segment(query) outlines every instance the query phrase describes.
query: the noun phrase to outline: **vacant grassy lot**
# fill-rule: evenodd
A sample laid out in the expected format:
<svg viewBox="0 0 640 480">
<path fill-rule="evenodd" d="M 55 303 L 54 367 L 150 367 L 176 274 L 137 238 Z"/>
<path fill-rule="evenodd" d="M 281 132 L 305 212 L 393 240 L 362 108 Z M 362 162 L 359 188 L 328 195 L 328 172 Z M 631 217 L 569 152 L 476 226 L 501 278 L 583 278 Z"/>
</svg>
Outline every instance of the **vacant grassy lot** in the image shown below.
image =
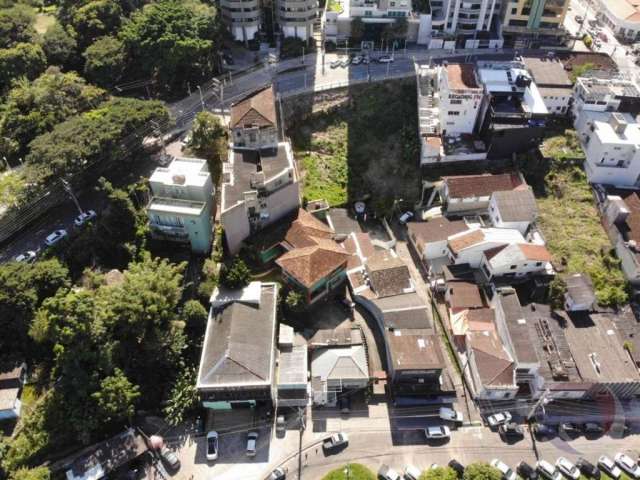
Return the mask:
<svg viewBox="0 0 640 480">
<path fill-rule="evenodd" d="M 333 111 L 316 113 L 294 127 L 289 133 L 293 141 L 296 156 L 303 173 L 304 196 L 309 200 L 324 198 L 332 205 L 343 205 L 356 200 L 370 198 L 372 206 L 380 213 L 388 213 L 396 199 L 414 203 L 418 198 L 420 189 L 418 158 L 417 117 L 415 81 L 392 81 L 378 84 L 354 86 L 348 93 L 349 102 Z"/>
<path fill-rule="evenodd" d="M 627 301 L 626 282 L 601 223 L 592 193 L 583 171 L 572 159 L 581 158 L 583 152 L 576 150 L 575 132 L 568 131 L 548 138 L 540 150 L 550 159 L 543 189 L 538 188 L 539 224 L 556 264 L 565 266 L 565 273 L 575 273 L 586 272 L 592 277 L 599 302 L 603 305 L 617 305 Z"/>
<path fill-rule="evenodd" d="M 34 27 L 37 32 L 42 35 L 46 32 L 48 28 L 52 26 L 56 21 L 55 15 L 48 13 L 37 13 L 36 15 Z"/>
</svg>

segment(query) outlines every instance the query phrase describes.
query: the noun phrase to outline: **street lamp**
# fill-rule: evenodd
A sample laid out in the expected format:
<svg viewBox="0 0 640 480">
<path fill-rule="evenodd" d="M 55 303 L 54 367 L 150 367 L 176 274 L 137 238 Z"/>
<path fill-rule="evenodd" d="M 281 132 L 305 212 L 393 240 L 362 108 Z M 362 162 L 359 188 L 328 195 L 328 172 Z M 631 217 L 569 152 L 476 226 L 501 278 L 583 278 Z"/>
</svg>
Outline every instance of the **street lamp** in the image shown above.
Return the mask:
<svg viewBox="0 0 640 480">
<path fill-rule="evenodd" d="M 205 109 L 205 103 L 204 103 L 202 91 L 200 85 L 198 85 L 197 88 L 198 89 L 201 103 L 202 111 L 206 110 Z"/>
</svg>

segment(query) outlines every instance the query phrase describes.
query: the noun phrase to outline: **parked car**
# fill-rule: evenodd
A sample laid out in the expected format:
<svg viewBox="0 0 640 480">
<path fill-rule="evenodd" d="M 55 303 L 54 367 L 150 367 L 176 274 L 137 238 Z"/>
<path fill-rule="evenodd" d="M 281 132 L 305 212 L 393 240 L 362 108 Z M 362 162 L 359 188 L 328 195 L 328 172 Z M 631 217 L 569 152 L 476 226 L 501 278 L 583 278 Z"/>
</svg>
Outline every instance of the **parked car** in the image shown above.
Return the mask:
<svg viewBox="0 0 640 480">
<path fill-rule="evenodd" d="M 501 472 L 503 480 L 516 480 L 517 476 L 516 474 L 510 467 L 500 460 L 496 458 L 491 461 L 491 466 L 495 468 Z"/>
<path fill-rule="evenodd" d="M 286 429 L 286 422 L 284 414 L 279 416 L 277 416 L 276 421 L 276 433 L 284 433 Z"/>
<path fill-rule="evenodd" d="M 439 410 L 439 416 L 441 419 L 450 421 L 458 423 L 463 423 L 463 416 L 462 412 L 457 411 L 453 409 L 446 407 L 441 407 Z"/>
<path fill-rule="evenodd" d="M 56 230 L 48 235 L 44 241 L 45 245 L 49 246 L 50 247 L 56 244 L 63 239 L 67 237 L 68 233 L 65 229 L 58 229 L 60 230 Z"/>
<path fill-rule="evenodd" d="M 606 43 L 608 42 L 608 38 L 606 34 L 604 32 L 600 32 L 598 33 L 598 37 L 602 42 Z"/>
<path fill-rule="evenodd" d="M 334 69 L 340 67 L 342 64 L 343 63 L 339 60 L 335 60 L 330 63 L 330 68 Z"/>
<path fill-rule="evenodd" d="M 560 431 L 566 434 L 571 436 L 578 435 L 582 432 L 581 431 L 578 425 L 577 425 L 573 423 L 568 422 L 560 424 Z"/>
<path fill-rule="evenodd" d="M 97 216 L 96 212 L 93 210 L 88 210 L 84 212 L 83 212 L 77 216 L 74 220 L 74 225 L 77 227 L 81 227 L 88 222 L 96 218 Z"/>
<path fill-rule="evenodd" d="M 370 57 L 367 55 L 366 54 L 363 58 L 362 63 L 365 64 L 369 64 L 370 62 Z"/>
<path fill-rule="evenodd" d="M 234 61 L 232 55 L 227 53 L 223 53 L 222 56 L 223 59 L 226 64 L 230 65 L 234 65 L 235 62 Z"/>
<path fill-rule="evenodd" d="M 539 460 L 536 464 L 536 468 L 539 473 L 544 477 L 549 480 L 562 480 L 562 476 L 560 472 L 553 465 L 548 462 L 544 460 Z"/>
<path fill-rule="evenodd" d="M 171 450 L 164 444 L 159 453 L 162 460 L 171 470 L 175 471 L 180 468 L 180 462 L 175 452 Z"/>
<path fill-rule="evenodd" d="M 499 412 L 494 414 L 487 417 L 487 421 L 490 427 L 496 427 L 503 424 L 508 423 L 512 420 L 512 415 L 507 410 L 503 412 Z"/>
<path fill-rule="evenodd" d="M 180 143 L 182 147 L 185 147 L 190 143 L 191 139 L 191 133 L 188 133 L 184 135 L 181 140 Z"/>
<path fill-rule="evenodd" d="M 391 63 L 394 61 L 393 57 L 385 55 L 385 56 L 378 57 L 377 60 L 378 63 Z"/>
<path fill-rule="evenodd" d="M 592 422 L 588 422 L 583 425 L 583 432 L 586 434 L 599 434 L 603 433 L 604 430 L 602 426 L 596 423 Z"/>
<path fill-rule="evenodd" d="M 544 424 L 537 423 L 533 427 L 533 431 L 536 436 L 543 437 L 551 437 L 557 433 L 556 427 Z"/>
<path fill-rule="evenodd" d="M 287 469 L 283 467 L 279 467 L 274 470 L 270 473 L 269 480 L 285 480 L 286 478 Z"/>
<path fill-rule="evenodd" d="M 574 18 L 577 23 L 579 24 L 583 24 L 584 20 L 584 18 L 582 16 L 578 15 L 577 14 Z"/>
<path fill-rule="evenodd" d="M 406 224 L 414 215 L 413 212 L 409 211 L 405 211 L 399 218 L 399 222 L 402 224 Z"/>
<path fill-rule="evenodd" d="M 351 63 L 353 65 L 358 65 L 363 62 L 363 57 L 359 55 L 357 55 L 352 58 Z"/>
<path fill-rule="evenodd" d="M 536 480 L 538 477 L 538 473 L 536 469 L 532 467 L 525 461 L 521 461 L 516 468 L 517 473 L 525 480 Z"/>
<path fill-rule="evenodd" d="M 448 466 L 456 472 L 459 478 L 463 476 L 465 468 L 462 464 L 455 459 L 453 459 L 448 462 Z"/>
<path fill-rule="evenodd" d="M 392 468 L 387 465 L 382 464 L 378 471 L 378 478 L 386 480 L 401 480 L 400 474 Z"/>
<path fill-rule="evenodd" d="M 207 433 L 206 441 L 207 439 L 206 458 L 208 461 L 212 461 L 217 460 L 218 456 L 218 439 L 219 439 L 217 431 L 211 431 Z"/>
<path fill-rule="evenodd" d="M 605 455 L 601 455 L 598 460 L 598 467 L 608 475 L 615 480 L 619 479 L 622 473 L 620 469 L 611 458 Z"/>
<path fill-rule="evenodd" d="M 599 469 L 594 465 L 585 459 L 583 458 L 579 458 L 576 463 L 576 465 L 581 472 L 586 476 L 598 480 L 601 476 Z"/>
<path fill-rule="evenodd" d="M 32 263 L 36 260 L 37 256 L 36 252 L 32 250 L 29 250 L 25 252 L 16 256 L 14 260 L 19 263 L 23 262 L 28 263 Z"/>
<path fill-rule="evenodd" d="M 572 480 L 578 480 L 580 477 L 580 470 L 570 461 L 565 457 L 559 457 L 556 462 L 556 466 L 560 472 L 564 474 L 567 477 Z"/>
<path fill-rule="evenodd" d="M 522 427 L 514 422 L 511 422 L 507 424 L 503 424 L 498 427 L 498 431 L 501 436 L 505 439 L 520 439 L 524 437 L 524 433 Z"/>
<path fill-rule="evenodd" d="M 341 413 L 344 414 L 349 414 L 351 410 L 351 400 L 349 396 L 348 395 L 344 395 L 338 398 L 338 405 Z"/>
<path fill-rule="evenodd" d="M 421 475 L 421 470 L 416 467 L 412 465 L 406 465 L 404 469 L 404 478 L 407 480 L 417 480 L 419 479 Z"/>
<path fill-rule="evenodd" d="M 623 453 L 617 453 L 614 458 L 616 464 L 630 476 L 637 479 L 640 478 L 640 467 L 636 461 L 635 461 L 629 456 Z"/>
<path fill-rule="evenodd" d="M 257 440 L 259 436 L 258 432 L 254 431 L 250 432 L 249 431 L 247 438 L 247 442 L 246 455 L 250 457 L 254 457 L 256 455 L 257 447 Z"/>
<path fill-rule="evenodd" d="M 430 426 L 425 429 L 425 435 L 427 439 L 433 439 L 431 440 L 440 439 L 448 439 L 450 436 L 450 430 L 448 426 L 441 425 L 439 426 Z"/>
<path fill-rule="evenodd" d="M 323 449 L 326 451 L 332 450 L 340 446 L 344 445 L 348 445 L 348 437 L 346 433 L 341 432 L 335 433 L 328 437 L 323 440 Z"/>
<path fill-rule="evenodd" d="M 349 66 L 351 62 L 349 58 L 342 60 L 340 66 L 341 64 L 341 67 L 345 68 Z"/>
</svg>

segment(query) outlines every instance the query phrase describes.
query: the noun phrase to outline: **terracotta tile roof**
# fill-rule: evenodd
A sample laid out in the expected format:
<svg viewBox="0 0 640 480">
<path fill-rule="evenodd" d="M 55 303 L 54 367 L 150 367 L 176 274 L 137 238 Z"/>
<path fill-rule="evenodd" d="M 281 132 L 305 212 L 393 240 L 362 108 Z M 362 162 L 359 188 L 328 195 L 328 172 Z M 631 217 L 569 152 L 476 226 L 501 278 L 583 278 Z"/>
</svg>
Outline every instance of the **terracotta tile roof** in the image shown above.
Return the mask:
<svg viewBox="0 0 640 480">
<path fill-rule="evenodd" d="M 299 209 L 297 218 L 291 224 L 285 235 L 284 240 L 291 248 L 302 248 L 317 245 L 316 238 L 331 238 L 333 235 L 333 230 L 327 225 L 303 209 Z"/>
<path fill-rule="evenodd" d="M 513 190 L 525 184 L 517 173 L 509 173 L 496 175 L 489 174 L 443 177 L 448 189 L 448 194 L 449 198 L 461 198 L 490 196 L 493 192 Z"/>
<path fill-rule="evenodd" d="M 509 245 L 505 244 L 504 245 L 500 245 L 496 247 L 489 249 L 484 252 L 484 254 L 487 260 L 490 260 L 503 250 Z"/>
<path fill-rule="evenodd" d="M 480 88 L 476 80 L 475 73 L 475 64 L 465 63 L 462 64 L 459 63 L 447 65 L 446 70 L 449 88 L 452 89 L 462 90 L 471 89 L 478 89 Z"/>
<path fill-rule="evenodd" d="M 470 229 L 465 222 L 461 220 L 449 220 L 445 217 L 439 217 L 425 222 L 409 222 L 407 226 L 410 236 L 415 236 L 416 241 L 421 244 L 425 243 L 429 243 L 447 240 L 451 236 Z"/>
<path fill-rule="evenodd" d="M 349 255 L 347 251 L 342 248 L 332 240 L 315 238 L 317 244 L 313 246 L 295 249 L 286 253 L 276 260 L 277 264 L 290 275 L 307 288 L 311 288 L 317 282 L 338 268 L 346 265 Z"/>
<path fill-rule="evenodd" d="M 477 244 L 485 240 L 485 236 L 482 230 L 477 229 L 468 232 L 457 235 L 454 237 L 449 239 L 448 244 L 449 247 L 454 254 L 458 253 L 464 249 Z"/>
<path fill-rule="evenodd" d="M 527 260 L 549 262 L 552 260 L 552 256 L 545 246 L 541 245 L 529 244 L 518 244 L 518 246 Z"/>
<path fill-rule="evenodd" d="M 276 122 L 275 95 L 274 96 L 273 84 L 261 90 L 253 93 L 231 106 L 231 117 L 230 124 L 231 128 L 239 126 L 253 126 L 264 127 L 275 126 Z"/>
<path fill-rule="evenodd" d="M 477 285 L 473 283 L 464 281 L 453 281 L 447 283 L 448 302 L 452 309 L 475 308 L 481 308 L 485 306 L 482 297 L 481 293 Z"/>
<path fill-rule="evenodd" d="M 624 199 L 624 201 L 630 212 L 625 222 L 628 229 L 627 236 L 628 240 L 634 240 L 640 245 L 640 198 L 637 193 L 634 193 Z"/>
<path fill-rule="evenodd" d="M 474 353 L 476 366 L 480 378 L 484 385 L 500 386 L 509 385 L 514 385 L 514 363 L 505 350 L 502 344 L 495 333 L 489 332 L 469 332 L 467 335 L 467 341 Z"/>
<path fill-rule="evenodd" d="M 372 288 L 379 298 L 403 294 L 412 287 L 410 274 L 407 266 L 400 258 L 392 256 L 385 252 L 377 252 L 368 259 L 366 265 L 367 272 L 371 283 Z"/>
</svg>

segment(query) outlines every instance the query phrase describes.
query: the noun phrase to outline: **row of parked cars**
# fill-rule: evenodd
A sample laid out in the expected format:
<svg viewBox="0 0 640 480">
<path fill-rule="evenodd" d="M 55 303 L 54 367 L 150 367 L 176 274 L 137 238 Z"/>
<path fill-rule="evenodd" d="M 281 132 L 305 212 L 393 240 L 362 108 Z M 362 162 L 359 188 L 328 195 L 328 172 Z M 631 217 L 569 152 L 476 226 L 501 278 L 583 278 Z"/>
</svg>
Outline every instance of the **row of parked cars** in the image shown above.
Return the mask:
<svg viewBox="0 0 640 480">
<path fill-rule="evenodd" d="M 372 59 L 372 58 L 367 55 L 353 55 L 349 57 L 341 60 L 336 60 L 330 63 L 330 67 L 333 69 L 341 67 L 345 68 L 351 65 L 368 64 L 372 62 L 383 63 L 392 63 L 394 60 L 393 56 L 387 55 L 383 55 Z"/>
<path fill-rule="evenodd" d="M 579 480 L 582 475 L 597 480 L 601 478 L 601 471 L 605 472 L 608 476 L 615 480 L 620 478 L 623 471 L 633 479 L 640 479 L 640 466 L 629 455 L 622 453 L 617 453 L 613 459 L 605 455 L 600 456 L 597 467 L 581 457 L 575 464 L 565 457 L 561 457 L 553 464 L 545 460 L 539 460 L 534 467 L 523 461 L 518 464 L 515 471 L 496 457 L 489 464 L 501 472 L 503 480 L 517 480 L 518 476 L 524 480 Z M 418 480 L 422 473 L 419 469 L 412 465 L 406 465 L 401 473 L 387 465 L 382 465 L 378 472 L 378 477 L 384 480 Z M 457 473 L 458 478 L 462 478 L 465 468 L 458 460 L 452 459 L 447 465 Z M 438 468 L 440 465 L 434 463 L 428 469 Z"/>
<path fill-rule="evenodd" d="M 44 243 L 45 248 L 54 246 L 68 236 L 68 233 L 66 229 L 57 229 L 52 232 L 45 238 Z M 95 219 L 98 216 L 94 210 L 87 210 L 78 215 L 74 220 L 74 226 L 77 228 L 81 228 L 90 221 Z M 31 263 L 35 261 L 38 255 L 39 250 L 28 250 L 16 256 L 14 260 L 17 262 L 22 262 Z"/>
<path fill-rule="evenodd" d="M 515 471 L 499 459 L 493 459 L 490 464 L 501 472 L 503 480 L 517 480 L 518 476 L 525 480 L 537 480 L 541 479 L 550 480 L 579 480 L 582 475 L 596 480 L 601 478 L 601 471 L 605 472 L 608 476 L 615 480 L 620 478 L 623 471 L 633 479 L 640 479 L 640 467 L 637 462 L 625 453 L 617 453 L 613 459 L 605 455 L 600 456 L 596 466 L 581 457 L 574 463 L 565 457 L 558 458 L 554 464 L 542 459 L 536 462 L 534 467 L 523 461 L 518 464 Z"/>
</svg>

